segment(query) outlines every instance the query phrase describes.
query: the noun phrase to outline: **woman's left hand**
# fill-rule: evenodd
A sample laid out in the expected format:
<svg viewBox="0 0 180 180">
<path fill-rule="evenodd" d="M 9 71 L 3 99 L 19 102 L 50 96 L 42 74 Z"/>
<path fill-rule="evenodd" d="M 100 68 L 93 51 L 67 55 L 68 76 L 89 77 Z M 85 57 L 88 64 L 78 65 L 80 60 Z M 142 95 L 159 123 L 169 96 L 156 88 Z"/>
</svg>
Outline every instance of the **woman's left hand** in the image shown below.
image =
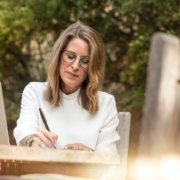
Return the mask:
<svg viewBox="0 0 180 180">
<path fill-rule="evenodd" d="M 90 148 L 86 146 L 83 144 L 77 143 L 73 143 L 75 144 L 68 144 L 63 148 L 66 150 L 77 150 L 86 151 L 90 151 Z"/>
</svg>

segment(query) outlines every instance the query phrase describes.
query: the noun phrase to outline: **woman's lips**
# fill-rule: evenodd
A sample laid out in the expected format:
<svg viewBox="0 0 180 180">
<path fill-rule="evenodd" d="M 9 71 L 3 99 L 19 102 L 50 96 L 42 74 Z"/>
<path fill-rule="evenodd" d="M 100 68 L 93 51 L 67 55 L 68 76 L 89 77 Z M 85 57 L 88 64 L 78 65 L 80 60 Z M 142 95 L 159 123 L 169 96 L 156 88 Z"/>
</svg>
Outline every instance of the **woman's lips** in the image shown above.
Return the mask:
<svg viewBox="0 0 180 180">
<path fill-rule="evenodd" d="M 78 77 L 79 76 L 75 74 L 70 72 L 66 72 L 69 74 L 74 77 Z"/>
</svg>

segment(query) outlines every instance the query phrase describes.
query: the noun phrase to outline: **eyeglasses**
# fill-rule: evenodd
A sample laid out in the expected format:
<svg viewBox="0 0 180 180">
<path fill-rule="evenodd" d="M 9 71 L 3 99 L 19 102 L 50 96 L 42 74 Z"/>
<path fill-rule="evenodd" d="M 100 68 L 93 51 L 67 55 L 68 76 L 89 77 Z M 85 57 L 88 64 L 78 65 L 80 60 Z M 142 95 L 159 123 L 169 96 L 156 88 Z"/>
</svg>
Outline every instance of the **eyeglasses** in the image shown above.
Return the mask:
<svg viewBox="0 0 180 180">
<path fill-rule="evenodd" d="M 62 50 L 61 53 L 62 58 L 65 62 L 69 63 L 73 63 L 77 58 L 75 53 L 67 50 Z M 81 57 L 79 60 L 81 67 L 88 69 L 86 68 L 88 68 L 89 58 L 88 56 L 84 56 L 85 57 Z"/>
</svg>

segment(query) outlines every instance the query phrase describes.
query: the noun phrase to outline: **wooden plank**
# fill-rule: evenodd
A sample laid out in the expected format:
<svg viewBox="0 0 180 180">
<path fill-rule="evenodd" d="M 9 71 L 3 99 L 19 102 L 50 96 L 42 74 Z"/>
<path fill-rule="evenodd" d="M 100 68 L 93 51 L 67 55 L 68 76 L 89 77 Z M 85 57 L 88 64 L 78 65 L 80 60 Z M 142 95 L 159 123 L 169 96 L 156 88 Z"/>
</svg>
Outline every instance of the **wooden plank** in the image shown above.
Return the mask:
<svg viewBox="0 0 180 180">
<path fill-rule="evenodd" d="M 139 151 L 140 155 L 149 155 L 156 156 L 171 153 L 176 153 L 180 152 L 180 142 L 179 144 L 180 136 L 180 73 L 180 53 L 179 38 L 172 35 L 168 35 L 164 33 L 156 33 L 152 39 L 150 56 L 149 61 L 147 83 L 145 104 L 144 113 L 142 121 L 142 129 L 140 138 L 140 142 Z"/>
<path fill-rule="evenodd" d="M 119 165 L 120 161 L 119 160 L 119 156 L 117 155 L 113 155 L 105 153 L 93 152 L 83 151 L 63 150 L 55 149 L 51 149 L 45 148 L 47 149 L 37 148 L 22 147 L 12 146 L 7 146 L 4 145 L 0 146 L 0 160 L 4 160 L 25 161 L 50 162 L 54 163 L 58 162 L 65 163 L 77 163 L 100 164 L 115 165 Z"/>
<path fill-rule="evenodd" d="M 22 180 L 21 177 L 15 176 L 1 176 L 0 174 L 0 180 Z"/>
<path fill-rule="evenodd" d="M 25 162 L 19 163 L 5 162 L 1 162 L 1 166 L 0 175 L 14 175 L 19 176 L 29 174 L 38 174 L 36 173 L 42 174 L 46 173 L 66 175 L 68 176 L 81 177 L 92 178 L 101 179 L 103 175 L 107 172 L 109 167 L 106 165 L 100 165 L 94 164 L 96 165 L 90 164 L 92 165 L 84 164 L 58 163 L 53 163 L 29 162 L 31 163 Z"/>
<path fill-rule="evenodd" d="M 0 135 L 1 133 L 0 140 L 0 144 L 3 145 L 9 145 L 9 137 L 8 133 L 7 124 L 5 112 L 4 103 L 2 91 L 1 81 L 0 83 Z"/>
<path fill-rule="evenodd" d="M 98 180 L 96 179 L 79 178 L 72 176 L 68 176 L 57 174 L 28 174 L 30 175 L 25 175 L 21 176 L 21 179 L 30 180 Z"/>
<path fill-rule="evenodd" d="M 70 176 L 81 177 L 101 179 L 103 175 L 107 173 L 110 165 L 119 166 L 120 163 L 118 155 L 112 155 L 103 153 L 93 152 L 80 151 L 66 150 L 51 149 L 33 148 L 26 147 L 8 146 L 0 146 L 0 175 L 18 175 L 18 176 L 27 174 L 38 173 L 42 174 L 46 173 L 50 173 L 59 174 Z"/>
<path fill-rule="evenodd" d="M 119 124 L 117 128 L 117 131 L 120 136 L 120 140 L 117 144 L 117 149 L 120 156 L 120 162 L 119 173 L 118 177 L 119 176 L 118 180 L 125 180 L 126 176 L 127 161 L 128 153 L 129 142 L 130 124 L 131 114 L 128 112 L 119 112 Z"/>
</svg>

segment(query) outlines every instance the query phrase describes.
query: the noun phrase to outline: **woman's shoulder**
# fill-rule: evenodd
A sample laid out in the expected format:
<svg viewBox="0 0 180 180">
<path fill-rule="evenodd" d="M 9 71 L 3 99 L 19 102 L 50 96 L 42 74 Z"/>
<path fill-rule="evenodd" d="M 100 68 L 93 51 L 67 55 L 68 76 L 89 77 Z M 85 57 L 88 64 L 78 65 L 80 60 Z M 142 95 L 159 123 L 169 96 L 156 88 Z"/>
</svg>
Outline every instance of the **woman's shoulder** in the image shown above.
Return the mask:
<svg viewBox="0 0 180 180">
<path fill-rule="evenodd" d="M 116 115 L 117 111 L 116 106 L 116 102 L 114 96 L 106 92 L 99 91 L 98 95 L 99 101 L 99 106 L 101 110 L 102 111 L 107 113 L 112 112 L 114 112 Z"/>
<path fill-rule="evenodd" d="M 105 97 L 110 98 L 114 97 L 114 96 L 106 92 L 102 91 L 98 91 L 98 95 L 101 97 Z"/>
<path fill-rule="evenodd" d="M 44 91 L 45 90 L 47 86 L 47 82 L 31 82 L 27 85 L 26 86 L 24 89 L 24 92 L 29 91 L 35 90 L 35 91 L 39 90 L 37 91 Z"/>
<path fill-rule="evenodd" d="M 99 100 L 104 102 L 105 101 L 109 101 L 114 100 L 114 96 L 106 92 L 100 91 L 98 93 Z"/>
</svg>

